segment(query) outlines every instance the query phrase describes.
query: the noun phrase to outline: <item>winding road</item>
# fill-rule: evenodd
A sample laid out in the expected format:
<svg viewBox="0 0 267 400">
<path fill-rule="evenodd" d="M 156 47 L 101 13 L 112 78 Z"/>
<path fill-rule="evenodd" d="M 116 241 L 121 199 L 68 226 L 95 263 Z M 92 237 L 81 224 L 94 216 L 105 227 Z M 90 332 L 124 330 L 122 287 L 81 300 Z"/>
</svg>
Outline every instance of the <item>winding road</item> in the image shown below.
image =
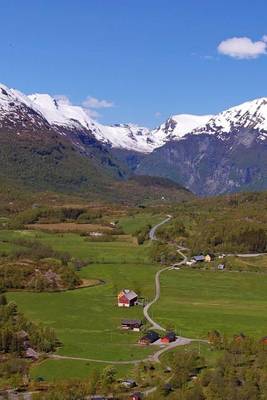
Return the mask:
<svg viewBox="0 0 267 400">
<path fill-rule="evenodd" d="M 158 301 L 160 297 L 160 275 L 165 271 L 173 269 L 182 265 L 186 263 L 187 259 L 187 257 L 182 251 L 187 249 L 183 247 L 179 246 L 177 248 L 177 252 L 183 259 L 183 260 L 170 266 L 171 267 L 166 267 L 158 271 L 155 276 L 155 295 L 154 299 L 145 306 L 143 312 L 144 312 L 144 316 L 149 323 L 151 324 L 151 328 L 157 330 L 166 331 L 166 329 L 156 322 L 150 317 L 149 312 L 150 307 Z M 171 215 L 168 215 L 166 219 L 156 225 L 150 230 L 149 235 L 150 240 L 157 240 L 156 235 L 156 230 L 161 226 L 166 223 L 170 221 L 172 217 Z M 191 340 L 189 339 L 180 337 L 181 341 L 185 340 L 186 341 Z M 178 342 L 177 345 L 179 345 Z"/>
<path fill-rule="evenodd" d="M 66 356 L 54 354 L 49 355 L 49 358 L 56 359 L 64 359 L 85 361 L 99 363 L 112 364 L 116 365 L 135 364 L 148 361 L 156 362 L 160 362 L 159 358 L 163 353 L 172 349 L 178 346 L 183 346 L 188 344 L 194 341 L 190 338 L 178 337 L 177 340 L 169 345 L 162 348 L 146 358 L 138 360 L 120 361 L 116 361 L 104 360 L 89 358 Z M 164 328 L 150 317 L 149 312 L 150 307 L 158 301 L 160 297 L 160 275 L 165 271 L 173 269 L 178 266 L 183 264 L 187 261 L 187 257 L 182 251 L 187 249 L 178 245 L 177 251 L 183 258 L 183 260 L 168 267 L 166 267 L 158 271 L 155 276 L 155 295 L 154 299 L 145 306 L 143 310 L 144 316 L 151 325 L 151 329 L 154 329 L 162 331 L 166 331 L 166 329 Z M 156 230 L 165 223 L 169 222 L 172 217 L 169 214 L 166 219 L 158 224 L 151 228 L 149 235 L 150 240 L 157 240 L 156 235 Z"/>
</svg>

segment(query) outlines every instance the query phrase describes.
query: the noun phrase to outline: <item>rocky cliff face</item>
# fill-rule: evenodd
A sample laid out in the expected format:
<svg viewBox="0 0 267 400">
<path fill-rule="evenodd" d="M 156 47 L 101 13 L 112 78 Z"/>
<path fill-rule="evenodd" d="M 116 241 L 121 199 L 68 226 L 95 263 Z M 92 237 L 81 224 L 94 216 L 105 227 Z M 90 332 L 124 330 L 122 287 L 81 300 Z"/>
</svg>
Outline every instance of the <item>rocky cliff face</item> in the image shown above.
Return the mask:
<svg viewBox="0 0 267 400">
<path fill-rule="evenodd" d="M 198 135 L 188 135 L 183 141 L 173 141 L 158 149 L 142 160 L 136 171 L 139 174 L 146 174 L 166 177 L 182 184 L 194 192 L 201 195 L 212 195 L 245 190 L 259 190 L 266 189 L 267 185 L 267 143 L 257 143 L 258 131 L 253 132 L 249 131 L 249 138 L 243 140 L 247 133 L 241 131 L 236 136 L 234 141 L 222 141 L 215 136 L 206 134 Z M 254 135 L 254 141 L 250 138 Z M 239 135 L 242 135 L 241 140 Z"/>
</svg>

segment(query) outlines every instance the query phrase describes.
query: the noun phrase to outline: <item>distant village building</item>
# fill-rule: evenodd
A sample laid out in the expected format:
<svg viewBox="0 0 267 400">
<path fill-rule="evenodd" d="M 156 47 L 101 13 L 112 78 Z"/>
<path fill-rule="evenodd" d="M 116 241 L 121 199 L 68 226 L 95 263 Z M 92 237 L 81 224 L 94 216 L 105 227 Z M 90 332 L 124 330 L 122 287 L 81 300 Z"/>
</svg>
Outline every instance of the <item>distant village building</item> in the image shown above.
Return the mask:
<svg viewBox="0 0 267 400">
<path fill-rule="evenodd" d="M 215 257 L 214 256 L 213 254 L 207 254 L 205 257 L 205 262 L 209 262 L 213 261 Z"/>
<path fill-rule="evenodd" d="M 267 345 L 267 336 L 266 336 L 262 338 L 261 341 L 262 344 Z"/>
<path fill-rule="evenodd" d="M 133 291 L 131 290 L 125 289 L 119 293 L 118 296 L 118 306 L 121 307 L 130 307 L 135 305 L 138 299 L 138 295 Z"/>
<path fill-rule="evenodd" d="M 159 339 L 159 334 L 154 331 L 148 331 L 146 335 L 145 335 L 139 340 L 139 344 L 144 345 L 148 345 L 153 343 Z"/>
<path fill-rule="evenodd" d="M 168 332 L 166 335 L 161 338 L 161 343 L 168 344 L 175 341 L 176 340 L 176 336 L 175 332 Z"/>
<path fill-rule="evenodd" d="M 131 320 L 123 319 L 121 323 L 121 328 L 125 330 L 131 330 L 139 332 L 142 326 L 142 321 L 140 320 Z"/>
<path fill-rule="evenodd" d="M 33 360 L 38 360 L 39 356 L 37 352 L 33 349 L 29 347 L 29 349 L 28 347 L 25 353 L 25 357 L 28 358 L 32 359 Z"/>
<path fill-rule="evenodd" d="M 203 255 L 197 255 L 193 257 L 193 260 L 195 260 L 195 262 L 204 262 L 205 260 L 205 256 Z"/>
<path fill-rule="evenodd" d="M 224 270 L 225 269 L 225 265 L 223 264 L 219 264 L 217 267 L 218 270 Z"/>
<path fill-rule="evenodd" d="M 132 379 L 125 379 L 127 380 L 123 380 L 120 382 L 122 386 L 126 387 L 124 388 L 130 388 L 128 389 L 136 387 L 137 385 L 136 381 Z"/>
</svg>

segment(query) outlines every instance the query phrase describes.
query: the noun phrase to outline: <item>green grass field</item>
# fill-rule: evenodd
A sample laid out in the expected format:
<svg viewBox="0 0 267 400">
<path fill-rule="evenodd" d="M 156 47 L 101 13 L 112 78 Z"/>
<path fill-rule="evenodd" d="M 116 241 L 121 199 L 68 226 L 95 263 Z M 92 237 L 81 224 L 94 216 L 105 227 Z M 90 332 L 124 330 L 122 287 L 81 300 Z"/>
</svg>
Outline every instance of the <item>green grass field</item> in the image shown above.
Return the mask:
<svg viewBox="0 0 267 400">
<path fill-rule="evenodd" d="M 48 381 L 53 381 L 57 382 L 58 380 L 67 379 L 73 379 L 77 378 L 84 379 L 88 378 L 93 371 L 97 371 L 101 372 L 108 365 L 101 363 L 95 363 L 86 361 L 72 360 L 45 360 L 45 361 L 35 365 L 31 370 L 31 377 L 34 379 L 41 376 Z M 117 377 L 127 377 L 131 376 L 131 372 L 133 367 L 130 365 L 113 365 L 117 372 Z"/>
<path fill-rule="evenodd" d="M 148 225 L 152 225 L 151 226 L 155 225 L 164 219 L 164 215 L 155 215 L 148 213 L 139 213 L 141 214 L 136 214 L 131 216 L 127 216 L 120 219 L 119 221 L 119 225 L 123 230 L 126 234 L 134 234 L 134 233 Z"/>
<path fill-rule="evenodd" d="M 136 345 L 139 335 L 132 332 L 123 332 L 119 329 L 122 318 L 142 318 L 142 307 L 136 307 L 129 309 L 119 309 L 116 304 L 116 295 L 119 290 L 125 287 L 132 287 L 139 285 L 146 297 L 152 297 L 153 286 L 151 285 L 155 271 L 155 267 L 148 265 L 144 266 L 138 265 L 119 265 L 107 264 L 103 265 L 93 264 L 82 271 L 81 276 L 87 278 L 97 276 L 105 281 L 105 285 L 58 293 L 36 293 L 14 292 L 9 294 L 9 299 L 14 300 L 28 317 L 36 321 L 40 321 L 54 328 L 59 338 L 64 345 L 57 353 L 64 355 L 105 360 L 125 360 L 138 359 L 146 356 L 152 350 L 142 348 Z"/>
<path fill-rule="evenodd" d="M 176 327 L 177 332 L 189 337 L 206 337 L 209 330 L 216 329 L 222 332 L 230 335 L 242 332 L 255 337 L 260 337 L 267 334 L 267 317 L 266 313 L 267 281 L 267 275 L 260 275 L 255 273 L 221 272 L 202 271 L 189 269 L 191 270 L 168 271 L 161 275 L 161 299 L 152 309 L 153 317 L 160 323 L 164 325 L 172 324 Z"/>
<path fill-rule="evenodd" d="M 149 255 L 149 245 L 139 246 L 133 242 L 118 242 L 94 243 L 86 241 L 77 234 L 51 234 L 40 232 L 17 232 L 9 234 L 11 240 L 26 234 L 35 237 L 59 250 L 68 251 L 73 256 L 94 261 L 80 272 L 81 277 L 87 279 L 95 277 L 104 281 L 103 285 L 97 287 L 87 288 L 59 293 L 39 293 L 13 292 L 8 294 L 9 300 L 14 300 L 30 319 L 41 322 L 54 328 L 63 346 L 58 350 L 58 354 L 70 356 L 115 361 L 141 359 L 150 354 L 154 349 L 140 347 L 136 344 L 141 333 L 123 332 L 119 329 L 122 318 L 143 318 L 142 308 L 121 309 L 116 306 L 116 298 L 118 291 L 124 288 L 129 288 L 138 291 L 147 299 L 151 299 L 154 294 L 153 279 L 158 267 L 151 263 Z M 91 363 L 79 361 L 65 360 L 58 361 L 48 360 L 33 369 L 33 376 L 44 375 L 49 379 L 55 375 L 54 370 L 58 370 L 59 378 L 83 376 L 92 369 Z M 129 371 L 133 366 L 124 366 L 124 371 Z M 74 365 L 70 370 L 69 364 Z M 95 364 L 100 368 L 101 364 Z M 59 363 L 61 367 L 57 369 Z"/>
<path fill-rule="evenodd" d="M 145 357 L 156 349 L 141 348 L 135 344 L 141 334 L 130 332 L 122 332 L 119 328 L 122 318 L 142 318 L 142 309 L 138 307 L 127 309 L 119 309 L 116 305 L 116 294 L 123 288 L 130 288 L 140 292 L 147 299 L 152 299 L 154 295 L 154 275 L 160 267 L 152 264 L 149 256 L 150 244 L 139 246 L 132 241 L 98 242 L 89 242 L 77 234 L 51 234 L 42 232 L 22 231 L 0 231 L 0 251 L 5 247 L 10 250 L 15 246 L 5 241 L 24 236 L 35 237 L 59 250 L 67 251 L 72 255 L 92 262 L 79 273 L 83 279 L 102 279 L 105 283 L 100 286 L 59 293 L 37 293 L 13 292 L 8 294 L 9 300 L 14 300 L 30 319 L 41 322 L 54 328 L 63 345 L 57 352 L 61 355 L 114 361 L 140 359 Z M 218 329 L 223 333 L 232 334 L 243 332 L 249 335 L 260 337 L 267 334 L 266 300 L 267 286 L 267 275 L 251 273 L 201 271 L 200 270 L 182 270 L 164 272 L 161 276 L 161 300 L 151 308 L 151 316 L 164 326 L 174 325 L 178 333 L 190 337 L 206 337 L 209 330 Z M 47 379 L 58 378 L 86 377 L 95 368 L 102 369 L 104 365 L 85 361 L 67 360 L 47 360 L 32 369 L 32 376 L 44 375 Z M 119 373 L 130 373 L 132 366 L 118 366 Z"/>
</svg>

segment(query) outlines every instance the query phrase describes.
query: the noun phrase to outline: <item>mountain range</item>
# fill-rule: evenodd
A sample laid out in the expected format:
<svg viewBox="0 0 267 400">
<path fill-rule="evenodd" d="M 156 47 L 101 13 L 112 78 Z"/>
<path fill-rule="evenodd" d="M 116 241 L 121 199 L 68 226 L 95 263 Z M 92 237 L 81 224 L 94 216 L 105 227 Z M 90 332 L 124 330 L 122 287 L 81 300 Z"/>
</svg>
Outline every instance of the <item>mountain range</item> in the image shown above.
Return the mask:
<svg viewBox="0 0 267 400">
<path fill-rule="evenodd" d="M 191 193 L 180 185 L 168 179 L 138 176 L 133 176 L 126 164 L 120 161 L 112 154 L 110 144 L 104 143 L 96 138 L 96 132 L 101 133 L 98 123 L 91 120 L 83 109 L 57 100 L 47 95 L 33 95 L 27 96 L 16 90 L 0 85 L 0 191 L 13 191 L 13 187 L 22 190 L 59 192 L 86 197 L 88 199 L 97 199 L 111 201 L 123 201 L 127 203 L 174 201 L 185 200 L 192 197 Z"/>
<path fill-rule="evenodd" d="M 108 126 L 93 120 L 83 107 L 73 105 L 61 98 L 54 98 L 47 94 L 35 94 L 27 95 L 0 84 L 0 149 L 1 177 L 10 176 L 26 184 L 35 183 L 39 188 L 68 187 L 73 188 L 90 187 L 97 191 L 109 187 L 111 181 L 129 182 L 129 178 L 137 175 L 167 178 L 169 186 L 170 180 L 200 195 L 212 195 L 245 190 L 261 190 L 267 188 L 267 98 L 260 98 L 231 108 L 216 115 L 197 115 L 183 114 L 175 115 L 153 130 L 132 124 L 119 124 Z M 130 180 L 140 184 L 140 180 L 133 178 Z"/>
</svg>

